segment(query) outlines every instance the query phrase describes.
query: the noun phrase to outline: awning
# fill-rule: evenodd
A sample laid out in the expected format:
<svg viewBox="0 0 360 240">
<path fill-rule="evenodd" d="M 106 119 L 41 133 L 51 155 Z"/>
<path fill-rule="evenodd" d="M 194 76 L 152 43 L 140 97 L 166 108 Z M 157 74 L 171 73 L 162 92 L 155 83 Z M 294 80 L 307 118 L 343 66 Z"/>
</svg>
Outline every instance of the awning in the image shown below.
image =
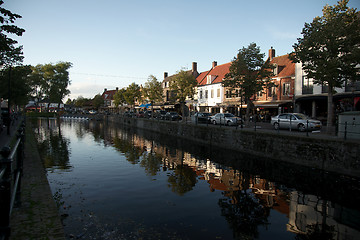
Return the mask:
<svg viewBox="0 0 360 240">
<path fill-rule="evenodd" d="M 255 107 L 270 108 L 276 108 L 283 104 L 289 103 L 293 103 L 292 102 L 291 100 L 286 100 L 288 101 L 278 101 L 264 102 L 260 102 L 254 103 Z"/>
</svg>

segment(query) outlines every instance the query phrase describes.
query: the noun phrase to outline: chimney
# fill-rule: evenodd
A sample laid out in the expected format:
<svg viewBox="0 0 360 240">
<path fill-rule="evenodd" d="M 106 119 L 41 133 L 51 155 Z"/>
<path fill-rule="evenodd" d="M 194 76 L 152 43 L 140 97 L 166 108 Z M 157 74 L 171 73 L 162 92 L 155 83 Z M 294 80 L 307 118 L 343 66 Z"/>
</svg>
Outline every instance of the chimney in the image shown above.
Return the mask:
<svg viewBox="0 0 360 240">
<path fill-rule="evenodd" d="M 217 65 L 217 61 L 213 61 L 212 64 L 212 68 L 215 68 Z"/>
<path fill-rule="evenodd" d="M 119 89 L 118 86 L 117 88 L 116 86 L 116 93 Z"/>
<path fill-rule="evenodd" d="M 193 62 L 192 65 L 192 72 L 197 72 L 197 62 Z"/>
<path fill-rule="evenodd" d="M 275 48 L 274 50 L 272 46 L 270 50 L 269 48 L 269 60 L 271 61 L 275 56 Z"/>
<path fill-rule="evenodd" d="M 164 78 L 165 80 L 168 76 L 168 72 L 164 72 Z"/>
<path fill-rule="evenodd" d="M 108 91 L 107 90 L 107 88 L 104 88 L 104 92 Z"/>
</svg>

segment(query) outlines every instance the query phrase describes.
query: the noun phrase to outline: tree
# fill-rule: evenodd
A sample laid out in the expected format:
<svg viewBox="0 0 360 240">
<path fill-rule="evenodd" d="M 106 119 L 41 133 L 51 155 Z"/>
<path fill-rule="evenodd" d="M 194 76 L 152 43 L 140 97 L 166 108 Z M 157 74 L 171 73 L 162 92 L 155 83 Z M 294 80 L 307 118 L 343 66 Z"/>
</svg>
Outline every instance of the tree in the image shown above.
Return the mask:
<svg viewBox="0 0 360 240">
<path fill-rule="evenodd" d="M 29 84 L 31 88 L 31 96 L 35 98 L 37 103 L 37 101 L 41 101 L 44 98 L 49 87 L 48 82 L 47 82 L 44 77 L 43 67 L 44 66 L 39 64 L 35 66 L 31 66 L 32 71 L 29 77 Z"/>
<path fill-rule="evenodd" d="M 134 106 L 136 101 L 138 100 L 139 102 L 141 99 L 141 95 L 140 86 L 134 82 L 135 83 L 130 84 L 124 93 L 124 98 L 127 103 Z"/>
<path fill-rule="evenodd" d="M 113 97 L 115 106 L 118 107 L 118 106 L 123 104 L 126 103 L 125 97 L 124 96 L 126 89 L 122 88 L 123 89 L 118 90 L 114 95 Z"/>
<path fill-rule="evenodd" d="M 243 47 L 234 58 L 227 74 L 226 74 L 222 84 L 225 87 L 236 88 L 240 89 L 240 93 L 242 98 L 244 98 L 246 105 L 247 103 L 246 116 L 246 125 L 249 125 L 249 120 L 250 110 L 252 110 L 254 105 L 252 99 L 257 92 L 262 91 L 264 87 L 268 87 L 271 83 L 270 78 L 272 75 L 272 71 L 270 71 L 272 68 L 269 63 L 269 60 L 265 61 L 264 60 L 265 53 L 260 53 L 260 49 L 255 43 L 251 43 L 247 48 Z"/>
<path fill-rule="evenodd" d="M 97 109 L 104 104 L 104 100 L 100 94 L 97 94 L 97 96 L 96 94 L 92 100 L 92 103 L 95 108 Z"/>
<path fill-rule="evenodd" d="M 29 83 L 29 77 L 28 77 L 31 72 L 31 68 L 30 64 L 25 66 L 18 66 L 10 68 L 10 67 L 5 69 L 1 71 L 0 76 L 0 96 L 5 99 L 9 99 L 9 89 L 11 96 L 11 104 L 20 105 L 26 105 L 28 102 L 31 90 Z M 10 90 L 9 87 L 9 76 L 10 78 Z"/>
<path fill-rule="evenodd" d="M 348 0 L 342 0 L 333 6 L 326 5 L 323 9 L 323 16 L 314 18 L 312 23 L 306 23 L 302 31 L 303 38 L 297 38 L 298 42 L 293 45 L 295 54 L 292 57 L 293 62 L 302 62 L 302 67 L 308 78 L 314 78 L 314 83 L 328 86 L 328 113 L 327 118 L 328 130 L 329 134 L 333 125 L 333 96 L 336 87 L 342 87 L 344 82 L 348 80 L 354 82 L 360 80 L 359 68 L 357 67 L 360 63 L 360 17 L 358 12 L 354 9 L 347 6 Z"/>
<path fill-rule="evenodd" d="M 186 71 L 182 68 L 181 70 L 177 72 L 177 74 L 172 77 L 170 81 L 170 88 L 171 90 L 174 94 L 176 100 L 178 100 L 181 106 L 181 111 L 184 117 L 185 100 L 189 97 L 189 98 L 193 98 L 197 84 L 196 78 L 192 75 L 190 71 Z"/>
<path fill-rule="evenodd" d="M 0 29 L 0 66 L 2 65 L 6 66 L 15 65 L 22 62 L 23 58 L 22 46 L 16 46 L 17 41 L 8 37 L 7 34 L 14 34 L 21 37 L 25 30 L 14 25 L 13 24 L 17 18 L 21 18 L 21 15 L 15 14 L 10 11 L 0 7 L 0 19 L 1 24 Z M 0 6 L 5 2 L 0 0 Z"/>
<path fill-rule="evenodd" d="M 60 106 L 61 100 L 71 92 L 68 89 L 70 82 L 68 69 L 73 65 L 69 62 L 59 62 L 56 64 L 52 64 L 38 65 L 34 67 L 31 76 L 31 80 L 33 92 L 40 101 L 43 98 L 47 98 L 51 102 L 58 103 Z"/>
<path fill-rule="evenodd" d="M 148 79 L 144 86 L 143 91 L 143 96 L 151 103 L 152 115 L 153 113 L 153 106 L 155 102 L 158 102 L 163 100 L 163 89 L 161 85 L 161 81 L 160 83 L 155 76 L 151 75 L 148 78 Z"/>
</svg>

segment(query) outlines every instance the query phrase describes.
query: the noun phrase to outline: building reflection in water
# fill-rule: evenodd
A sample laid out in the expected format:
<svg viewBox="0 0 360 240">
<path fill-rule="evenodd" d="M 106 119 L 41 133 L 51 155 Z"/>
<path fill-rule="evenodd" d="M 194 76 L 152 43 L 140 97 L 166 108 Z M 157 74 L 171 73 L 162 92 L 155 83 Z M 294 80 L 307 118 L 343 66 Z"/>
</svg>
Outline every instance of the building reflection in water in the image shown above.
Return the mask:
<svg viewBox="0 0 360 240">
<path fill-rule="evenodd" d="M 183 195 L 192 190 L 198 181 L 206 181 L 209 186 L 209 191 L 221 191 L 223 197 L 217 202 L 221 210 L 221 214 L 225 217 L 233 231 L 235 238 L 257 237 L 258 226 L 267 226 L 270 209 L 274 210 L 288 217 L 287 231 L 297 234 L 297 239 L 355 239 L 360 236 L 359 228 L 360 224 L 360 212 L 326 200 L 314 195 L 304 193 L 299 190 L 295 190 L 262 178 L 258 175 L 225 166 L 210 159 L 196 156 L 179 148 L 169 147 L 153 139 L 149 140 L 131 128 L 127 130 L 103 123 L 89 121 L 84 124 L 77 124 L 76 133 L 79 139 L 87 132 L 91 132 L 96 140 L 105 145 L 112 145 L 119 151 L 124 154 L 129 162 L 133 164 L 139 164 L 144 168 L 147 175 L 154 176 L 159 172 L 171 170 L 168 179 L 168 185 L 175 194 Z M 53 129 L 53 135 L 58 134 L 58 146 L 66 147 L 66 139 L 61 139 L 61 129 L 48 123 L 47 128 Z M 46 133 L 38 130 L 38 139 L 43 142 Z M 66 160 L 61 163 L 64 168 L 67 167 Z M 69 153 L 63 155 L 68 158 Z M 42 121 L 42 125 L 47 124 Z M 54 165 L 59 163 L 53 162 Z"/>
</svg>

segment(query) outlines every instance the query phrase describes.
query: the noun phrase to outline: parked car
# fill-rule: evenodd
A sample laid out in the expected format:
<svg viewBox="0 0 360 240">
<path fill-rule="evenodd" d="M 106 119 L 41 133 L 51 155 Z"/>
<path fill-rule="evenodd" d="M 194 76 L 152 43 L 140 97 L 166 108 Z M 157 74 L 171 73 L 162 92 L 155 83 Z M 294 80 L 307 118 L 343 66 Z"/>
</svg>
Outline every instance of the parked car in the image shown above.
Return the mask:
<svg viewBox="0 0 360 240">
<path fill-rule="evenodd" d="M 300 131 L 313 130 L 318 130 L 322 128 L 322 122 L 318 120 L 312 119 L 305 115 L 300 113 L 283 113 L 271 118 L 271 123 L 276 130 L 283 128 L 288 129 L 296 129 Z"/>
<path fill-rule="evenodd" d="M 144 117 L 147 118 L 151 118 L 152 112 L 151 110 L 147 110 L 145 111 L 144 112 Z"/>
<path fill-rule="evenodd" d="M 232 125 L 237 125 L 241 123 L 241 118 L 238 117 L 230 113 L 218 113 L 213 116 L 212 116 L 210 120 L 212 124 L 216 125 L 217 124 Z"/>
<path fill-rule="evenodd" d="M 142 111 L 140 111 L 136 113 L 136 117 L 139 118 L 144 118 L 144 112 Z"/>
<path fill-rule="evenodd" d="M 165 116 L 166 121 L 167 120 L 176 121 L 181 119 L 181 116 L 176 112 L 167 112 Z"/>
<path fill-rule="evenodd" d="M 164 120 L 165 118 L 165 116 L 167 112 L 164 110 L 158 110 L 155 115 L 156 115 L 156 118 Z"/>
<path fill-rule="evenodd" d="M 194 118 L 195 122 L 200 123 L 212 123 L 210 122 L 211 118 L 211 114 L 207 112 L 197 112 L 194 114 Z"/>
<path fill-rule="evenodd" d="M 95 114 L 98 113 L 94 110 L 90 110 L 89 113 L 91 114 Z"/>
</svg>

